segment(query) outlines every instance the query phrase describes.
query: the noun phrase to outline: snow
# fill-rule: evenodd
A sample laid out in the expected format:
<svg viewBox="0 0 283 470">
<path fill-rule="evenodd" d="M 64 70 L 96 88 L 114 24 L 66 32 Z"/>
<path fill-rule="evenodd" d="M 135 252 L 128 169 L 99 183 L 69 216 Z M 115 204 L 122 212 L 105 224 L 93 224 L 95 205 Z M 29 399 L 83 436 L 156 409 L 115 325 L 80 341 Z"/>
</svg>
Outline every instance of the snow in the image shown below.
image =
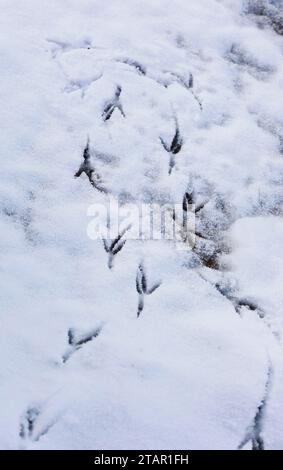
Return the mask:
<svg viewBox="0 0 283 470">
<path fill-rule="evenodd" d="M 283 38 L 279 31 L 282 2 L 265 0 L 264 16 L 248 8 L 246 1 L 216 0 L 185 1 L 137 0 L 61 0 L 37 1 L 1 0 L 0 36 L 1 74 L 0 101 L 2 165 L 2 182 L 0 192 L 0 268 L 1 276 L 0 359 L 0 449 L 237 449 L 243 442 L 264 400 L 264 417 L 259 430 L 266 449 L 282 449 L 283 435 L 282 420 L 282 278 L 283 126 L 281 97 L 283 86 Z M 196 205 L 204 205 L 196 215 L 197 243 L 195 250 L 176 250 L 172 242 L 129 240 L 115 257 L 111 271 L 107 266 L 108 256 L 101 241 L 87 237 L 91 214 L 89 208 L 95 203 L 105 204 L 109 194 L 122 202 L 181 203 L 185 191 L 193 191 Z M 102 179 L 108 194 L 95 190 L 85 174 L 74 179 L 89 137 L 92 164 Z M 161 284 L 151 295 L 145 295 L 143 312 L 137 319 L 138 297 L 134 280 L 141 262 L 150 286 Z M 171 144 L 177 123 L 184 144 L 175 157 L 176 165 L 168 175 L 169 156 L 159 139 Z M 106 122 L 101 118 L 106 105 L 112 102 L 118 85 L 122 88 L 119 104 Z"/>
<path fill-rule="evenodd" d="M 282 338 L 283 326 L 282 321 L 283 305 L 282 282 L 282 251 L 283 223 L 282 218 L 271 216 L 266 217 L 248 217 L 238 220 L 231 228 L 229 234 L 232 246 L 232 253 L 225 257 L 224 261 L 236 277 L 238 286 L 238 295 L 260 306 L 264 312 L 264 320 L 270 333 L 266 340 L 266 348 L 271 362 L 274 366 L 274 376 L 272 382 L 272 389 L 266 422 L 265 437 L 272 449 L 281 449 L 282 443 L 280 432 L 281 427 L 282 391 Z M 244 312 L 249 316 L 251 312 Z"/>
<path fill-rule="evenodd" d="M 239 283 L 239 291 L 243 297 L 249 297 L 253 298 L 267 311 L 274 321 L 282 322 L 281 314 L 283 297 L 281 290 L 281 276 L 282 254 L 281 245 L 283 233 L 283 223 L 282 218 L 271 216 L 266 217 L 249 217 L 240 219 L 231 227 L 230 234 L 232 241 L 232 250 L 231 254 L 227 256 L 228 260 L 232 265 L 230 268 L 236 275 Z"/>
</svg>

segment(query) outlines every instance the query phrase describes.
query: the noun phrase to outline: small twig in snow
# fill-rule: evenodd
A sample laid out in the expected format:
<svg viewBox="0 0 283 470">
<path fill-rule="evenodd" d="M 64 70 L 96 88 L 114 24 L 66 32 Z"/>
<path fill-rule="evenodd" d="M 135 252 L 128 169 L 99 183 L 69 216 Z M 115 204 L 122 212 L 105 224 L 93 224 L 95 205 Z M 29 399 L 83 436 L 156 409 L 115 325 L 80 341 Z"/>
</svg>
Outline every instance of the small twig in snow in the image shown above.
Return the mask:
<svg viewBox="0 0 283 470">
<path fill-rule="evenodd" d="M 33 440 L 33 435 L 35 423 L 40 413 L 40 412 L 39 408 L 35 407 L 29 407 L 26 411 L 20 423 L 20 430 L 19 434 L 22 439 L 26 439 L 28 438 Z"/>
<path fill-rule="evenodd" d="M 151 295 L 161 284 L 161 282 L 156 282 L 158 283 L 153 284 L 151 288 L 148 287 L 147 277 L 144 268 L 143 264 L 141 263 L 138 268 L 138 269 L 136 277 L 136 289 L 138 293 L 139 296 L 138 305 L 137 317 L 139 317 L 144 308 L 144 296 L 147 295 Z"/>
<path fill-rule="evenodd" d="M 252 450 L 264 450 L 264 440 L 262 434 L 264 425 L 264 421 L 267 404 L 269 397 L 271 386 L 273 372 L 271 366 L 269 366 L 267 374 L 267 380 L 266 380 L 264 396 L 259 405 L 253 420 L 247 431 L 245 436 L 238 447 L 239 450 L 243 449 L 244 446 L 250 441 L 252 445 Z"/>
<path fill-rule="evenodd" d="M 146 75 L 146 68 L 139 62 L 135 60 L 126 58 L 117 58 L 116 61 L 133 67 L 137 70 L 139 74 L 144 75 Z"/>
<path fill-rule="evenodd" d="M 131 227 L 131 225 L 128 225 L 113 241 L 109 242 L 105 239 L 103 239 L 104 248 L 105 250 L 108 254 L 108 265 L 109 269 L 112 269 L 113 265 L 114 258 L 121 250 L 125 244 L 127 240 L 122 238 Z"/>
<path fill-rule="evenodd" d="M 79 178 L 84 172 L 88 178 L 91 185 L 96 189 L 101 192 L 107 192 L 107 191 L 101 184 L 101 179 L 100 177 L 96 172 L 91 162 L 91 159 L 89 143 L 89 138 L 88 138 L 86 146 L 83 153 L 83 161 L 79 168 L 79 170 L 75 173 L 74 177 Z"/>
<path fill-rule="evenodd" d="M 122 90 L 121 86 L 117 85 L 116 89 L 115 94 L 112 100 L 106 103 L 106 104 L 103 111 L 102 116 L 103 121 L 106 121 L 110 119 L 115 109 L 117 108 L 120 112 L 123 117 L 125 117 L 125 114 L 123 110 L 122 106 L 120 102 L 120 97 Z"/>
<path fill-rule="evenodd" d="M 85 333 L 81 333 L 75 329 L 71 327 L 68 331 L 68 340 L 69 348 L 63 356 L 62 360 L 65 363 L 75 351 L 79 350 L 82 346 L 88 342 L 92 341 L 95 338 L 100 334 L 102 328 L 103 327 L 99 326 Z"/>
<path fill-rule="evenodd" d="M 169 169 L 168 171 L 169 175 L 170 175 L 175 165 L 175 158 L 176 154 L 178 154 L 182 148 L 183 142 L 180 132 L 177 119 L 175 117 L 175 133 L 172 141 L 170 145 L 168 145 L 160 136 L 160 139 L 161 143 L 165 150 L 169 153 L 170 157 L 169 164 Z"/>
</svg>

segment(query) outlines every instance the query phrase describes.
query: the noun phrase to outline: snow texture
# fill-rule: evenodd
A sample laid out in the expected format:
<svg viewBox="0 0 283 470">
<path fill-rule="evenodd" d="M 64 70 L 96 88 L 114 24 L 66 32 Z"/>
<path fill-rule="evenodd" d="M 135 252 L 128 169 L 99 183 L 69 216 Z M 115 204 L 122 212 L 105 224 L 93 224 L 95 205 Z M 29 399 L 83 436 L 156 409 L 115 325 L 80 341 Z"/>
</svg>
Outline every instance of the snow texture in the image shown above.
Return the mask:
<svg viewBox="0 0 283 470">
<path fill-rule="evenodd" d="M 283 323 L 283 220 L 283 125 L 282 102 L 283 80 L 283 13 L 281 0 L 107 0 L 25 0 L 2 0 L 0 24 L 1 83 L 0 92 L 2 179 L 0 191 L 0 269 L 1 275 L 0 364 L 0 448 L 10 449 L 283 449 L 283 364 L 282 345 Z M 104 203 L 110 195 L 124 202 L 182 203 L 185 193 L 197 204 L 195 249 L 178 251 L 170 241 L 139 241 L 119 239 L 113 246 L 88 238 L 89 208 L 94 202 Z"/>
</svg>

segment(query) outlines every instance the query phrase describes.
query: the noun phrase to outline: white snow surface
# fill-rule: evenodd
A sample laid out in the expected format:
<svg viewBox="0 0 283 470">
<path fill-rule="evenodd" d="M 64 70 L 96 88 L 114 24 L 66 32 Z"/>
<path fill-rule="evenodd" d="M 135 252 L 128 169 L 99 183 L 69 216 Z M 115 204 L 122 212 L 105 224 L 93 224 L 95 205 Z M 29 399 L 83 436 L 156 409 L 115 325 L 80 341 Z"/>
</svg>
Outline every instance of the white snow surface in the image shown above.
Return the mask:
<svg viewBox="0 0 283 470">
<path fill-rule="evenodd" d="M 43 0 L 1 0 L 0 35 L 1 74 L 0 101 L 1 134 L 0 243 L 1 300 L 0 323 L 0 449 L 238 449 L 250 433 L 244 448 L 252 448 L 255 417 L 261 404 L 265 410 L 258 429 L 266 450 L 283 449 L 283 365 L 282 346 L 283 324 L 283 203 L 283 36 L 273 26 L 282 16 L 282 1 L 265 1 L 265 15 L 248 9 L 257 2 L 236 0 Z M 92 160 L 109 194 L 127 202 L 182 202 L 183 192 L 193 190 L 198 203 L 205 203 L 197 217 L 197 228 L 204 246 L 198 251 L 177 250 L 170 241 L 128 241 L 115 258 L 113 269 L 108 270 L 107 255 L 100 240 L 94 241 L 87 236 L 88 208 L 95 202 L 105 202 L 108 196 L 92 187 L 85 175 L 75 178 L 89 136 Z M 155 292 L 145 298 L 144 310 L 137 319 L 136 271 L 142 259 L 150 283 L 162 282 Z M 160 138 L 170 142 L 174 136 L 176 116 L 183 142 L 172 173 L 168 175 L 168 155 L 160 142 Z M 112 99 L 118 84 L 122 88 L 120 100 L 125 116 L 116 108 L 108 122 L 101 119 L 105 103 Z M 70 329 L 79 338 L 92 337 L 77 348 L 67 343 Z M 215 248 L 218 262 L 205 262 L 208 250 Z M 186 86 L 192 73 L 193 88 Z"/>
</svg>

